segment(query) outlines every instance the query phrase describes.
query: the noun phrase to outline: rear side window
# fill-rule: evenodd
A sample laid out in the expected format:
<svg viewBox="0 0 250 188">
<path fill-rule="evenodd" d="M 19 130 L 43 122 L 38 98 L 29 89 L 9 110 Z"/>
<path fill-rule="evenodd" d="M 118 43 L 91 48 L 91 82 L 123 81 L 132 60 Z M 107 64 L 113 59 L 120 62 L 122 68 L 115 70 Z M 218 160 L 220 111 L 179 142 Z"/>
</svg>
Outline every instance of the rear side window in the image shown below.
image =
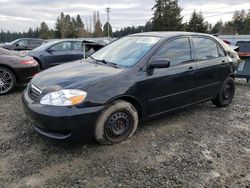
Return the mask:
<svg viewBox="0 0 250 188">
<path fill-rule="evenodd" d="M 29 44 L 34 45 L 39 45 L 43 44 L 43 41 L 37 40 L 31 40 L 30 39 Z"/>
<path fill-rule="evenodd" d="M 72 42 L 72 50 L 78 51 L 82 51 L 82 43 L 80 42 Z"/>
<path fill-rule="evenodd" d="M 185 37 L 181 38 L 174 39 L 166 43 L 156 54 L 153 58 L 156 59 L 169 59 L 170 61 L 171 66 L 175 66 L 179 65 L 183 63 L 189 62 L 191 59 L 191 50 L 190 45 L 189 38 Z"/>
<path fill-rule="evenodd" d="M 197 37 L 193 37 L 194 46 L 196 51 L 196 56 L 197 60 L 207 60 L 216 58 L 221 57 L 226 55 L 224 53 L 220 46 L 216 45 L 218 44 L 212 40 L 208 38 Z"/>
</svg>

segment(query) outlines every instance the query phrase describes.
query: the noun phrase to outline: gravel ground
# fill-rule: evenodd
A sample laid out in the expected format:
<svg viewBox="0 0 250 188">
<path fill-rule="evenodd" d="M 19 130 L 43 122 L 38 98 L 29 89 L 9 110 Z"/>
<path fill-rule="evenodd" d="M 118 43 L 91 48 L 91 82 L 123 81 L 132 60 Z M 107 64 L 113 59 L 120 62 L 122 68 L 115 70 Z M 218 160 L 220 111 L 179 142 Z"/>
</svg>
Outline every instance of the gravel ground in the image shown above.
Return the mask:
<svg viewBox="0 0 250 188">
<path fill-rule="evenodd" d="M 61 142 L 44 139 L 34 132 L 24 115 L 20 98 L 23 88 L 19 88 L 10 95 L 0 97 L 0 187 L 250 187 L 250 85 L 238 82 L 236 98 L 230 107 L 222 109 L 216 108 L 210 102 L 194 106 L 168 116 L 150 121 L 141 124 L 135 136 L 130 140 L 115 146 L 101 146 L 93 142 L 82 141 L 77 143 L 71 143 Z"/>
</svg>

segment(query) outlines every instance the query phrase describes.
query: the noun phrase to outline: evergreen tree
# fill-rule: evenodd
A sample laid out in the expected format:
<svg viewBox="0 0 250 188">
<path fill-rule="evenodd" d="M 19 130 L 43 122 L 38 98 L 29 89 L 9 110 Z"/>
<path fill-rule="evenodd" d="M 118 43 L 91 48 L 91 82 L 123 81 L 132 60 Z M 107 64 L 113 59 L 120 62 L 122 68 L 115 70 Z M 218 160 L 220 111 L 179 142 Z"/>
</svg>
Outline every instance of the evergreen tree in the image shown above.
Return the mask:
<svg viewBox="0 0 250 188">
<path fill-rule="evenodd" d="M 66 31 L 65 16 L 64 14 L 63 11 L 57 19 L 56 26 L 56 36 L 62 38 L 66 38 L 67 31 Z"/>
<path fill-rule="evenodd" d="M 240 11 L 235 11 L 233 18 L 233 23 L 235 31 L 238 34 L 242 34 L 244 33 L 245 23 L 246 14 L 244 10 Z"/>
<path fill-rule="evenodd" d="M 94 22 L 94 30 L 93 37 L 102 37 L 103 35 L 102 25 L 100 19 L 98 10 L 95 15 L 94 13 L 94 20 L 93 18 Z"/>
<path fill-rule="evenodd" d="M 151 21 L 147 21 L 149 22 L 146 22 L 144 30 L 144 32 L 148 32 L 152 31 L 152 29 L 153 25 Z"/>
<path fill-rule="evenodd" d="M 222 21 L 223 20 L 221 20 L 217 22 L 213 27 L 211 31 L 212 34 L 220 34 L 224 32 L 224 25 Z"/>
<path fill-rule="evenodd" d="M 39 37 L 43 39 L 48 39 L 50 36 L 50 31 L 48 25 L 43 21 L 40 26 L 39 31 Z"/>
<path fill-rule="evenodd" d="M 208 23 L 206 22 L 205 21 L 203 16 L 201 12 L 200 13 L 196 13 L 196 11 L 194 11 L 189 22 L 187 26 L 187 31 L 194 32 L 207 33 L 208 31 Z"/>
<path fill-rule="evenodd" d="M 79 37 L 85 37 L 86 33 L 85 26 L 79 14 L 78 16 L 77 14 L 75 26 L 76 32 L 76 36 Z"/>
<path fill-rule="evenodd" d="M 244 26 L 243 33 L 246 34 L 250 34 L 250 11 L 249 11 L 245 18 L 244 22 L 245 24 L 245 28 Z"/>
<path fill-rule="evenodd" d="M 107 36 L 112 37 L 112 25 L 111 27 L 110 23 L 106 22 L 103 28 L 103 33 L 105 37 L 109 37 Z"/>
<path fill-rule="evenodd" d="M 64 23 L 66 36 L 65 38 L 73 38 L 74 36 L 74 26 L 71 19 L 70 15 L 67 14 L 65 17 Z"/>
<path fill-rule="evenodd" d="M 152 30 L 155 31 L 172 31 L 183 30 L 183 26 L 182 22 L 183 16 L 182 18 L 181 13 L 182 9 L 178 6 L 178 0 L 155 0 L 156 3 L 152 9 L 153 11 L 154 9 L 154 14 L 152 20 L 152 25 L 153 23 Z"/>
</svg>

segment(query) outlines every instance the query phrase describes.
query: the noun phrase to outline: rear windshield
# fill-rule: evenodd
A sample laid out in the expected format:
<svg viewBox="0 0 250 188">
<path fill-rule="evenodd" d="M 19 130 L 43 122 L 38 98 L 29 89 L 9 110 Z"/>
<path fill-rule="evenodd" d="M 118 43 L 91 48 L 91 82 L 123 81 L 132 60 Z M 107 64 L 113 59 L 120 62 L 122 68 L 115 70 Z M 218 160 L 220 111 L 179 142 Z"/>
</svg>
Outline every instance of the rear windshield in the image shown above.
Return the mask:
<svg viewBox="0 0 250 188">
<path fill-rule="evenodd" d="M 236 46 L 239 46 L 239 52 L 250 52 L 250 41 L 240 41 L 236 43 Z"/>
<path fill-rule="evenodd" d="M 14 55 L 13 52 L 10 51 L 2 48 L 0 48 L 0 55 L 6 55 L 13 56 Z"/>
</svg>

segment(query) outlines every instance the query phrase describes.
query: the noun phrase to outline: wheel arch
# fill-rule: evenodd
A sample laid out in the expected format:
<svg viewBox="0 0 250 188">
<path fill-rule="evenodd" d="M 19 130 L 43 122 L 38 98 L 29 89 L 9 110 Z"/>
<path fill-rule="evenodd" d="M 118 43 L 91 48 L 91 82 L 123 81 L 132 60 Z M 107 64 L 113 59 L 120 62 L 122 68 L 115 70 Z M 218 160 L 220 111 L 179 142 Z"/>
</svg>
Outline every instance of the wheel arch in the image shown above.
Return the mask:
<svg viewBox="0 0 250 188">
<path fill-rule="evenodd" d="M 235 79 L 236 77 L 237 76 L 233 73 L 232 73 L 228 75 L 228 78 L 232 78 Z"/>
<path fill-rule="evenodd" d="M 42 66 L 43 67 L 41 62 L 39 58 L 35 57 L 32 58 L 35 59 L 39 65 L 41 70 L 42 70 Z"/>
<path fill-rule="evenodd" d="M 4 64 L 0 64 L 0 67 L 10 70 L 14 75 L 17 82 L 18 82 L 19 78 L 18 78 L 16 73 L 14 69 L 10 66 Z"/>
<path fill-rule="evenodd" d="M 141 103 L 140 104 L 139 100 L 132 96 L 128 95 L 122 95 L 124 96 L 119 96 L 112 99 L 107 102 L 106 105 L 108 105 L 115 101 L 119 100 L 123 100 L 133 105 L 137 111 L 139 120 L 142 119 L 143 115 L 143 109 Z"/>
</svg>

